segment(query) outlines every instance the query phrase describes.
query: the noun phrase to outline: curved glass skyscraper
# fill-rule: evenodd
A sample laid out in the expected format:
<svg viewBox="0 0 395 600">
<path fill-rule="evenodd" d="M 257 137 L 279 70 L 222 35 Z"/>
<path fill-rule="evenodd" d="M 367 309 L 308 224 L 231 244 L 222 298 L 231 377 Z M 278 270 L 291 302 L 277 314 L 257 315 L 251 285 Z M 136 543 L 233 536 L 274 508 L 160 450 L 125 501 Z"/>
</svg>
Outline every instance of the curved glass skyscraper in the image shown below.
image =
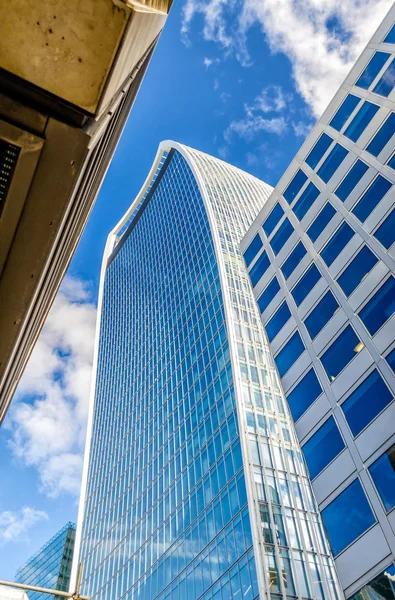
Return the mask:
<svg viewBox="0 0 395 600">
<path fill-rule="evenodd" d="M 92 401 L 79 529 L 80 558 L 84 564 L 82 592 L 95 599 L 162 600 L 237 600 L 301 598 L 321 600 L 338 598 L 332 562 L 285 401 L 238 244 L 271 193 L 271 187 L 230 165 L 177 143 L 166 142 L 161 145 L 145 185 L 124 219 L 109 236 L 103 263 L 95 365 L 96 381 Z"/>
</svg>

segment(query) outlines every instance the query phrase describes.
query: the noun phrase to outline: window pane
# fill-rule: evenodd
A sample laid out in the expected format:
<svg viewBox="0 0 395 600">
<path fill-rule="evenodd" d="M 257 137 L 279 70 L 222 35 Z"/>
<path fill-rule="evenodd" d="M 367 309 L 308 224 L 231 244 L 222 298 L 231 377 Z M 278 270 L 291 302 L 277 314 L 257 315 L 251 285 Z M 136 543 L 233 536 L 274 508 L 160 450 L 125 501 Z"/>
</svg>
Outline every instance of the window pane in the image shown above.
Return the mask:
<svg viewBox="0 0 395 600">
<path fill-rule="evenodd" d="M 337 111 L 329 124 L 331 126 L 339 132 L 361 99 L 359 97 L 349 94 L 344 101 Z"/>
<path fill-rule="evenodd" d="M 297 217 L 300 221 L 302 219 L 314 202 L 320 193 L 319 189 L 311 182 L 309 184 L 298 200 L 293 208 L 293 212 Z"/>
<path fill-rule="evenodd" d="M 320 395 L 322 393 L 322 389 L 314 369 L 311 369 L 292 391 L 287 397 L 287 399 L 294 421 L 297 421 L 299 418 L 307 409 Z"/>
<path fill-rule="evenodd" d="M 263 243 L 258 233 L 254 238 L 253 240 L 244 253 L 244 259 L 246 263 L 247 267 L 248 267 L 259 251 L 262 247 Z"/>
<path fill-rule="evenodd" d="M 267 236 L 269 236 L 276 226 L 283 215 L 284 211 L 280 204 L 277 203 L 270 214 L 267 218 L 262 227 Z"/>
<path fill-rule="evenodd" d="M 298 307 L 314 287 L 321 277 L 321 275 L 315 264 L 312 264 L 302 277 L 294 288 L 291 293 Z"/>
<path fill-rule="evenodd" d="M 295 362 L 303 352 L 305 348 L 300 336 L 299 332 L 295 332 L 294 334 L 283 348 L 277 355 L 275 358 L 275 360 L 280 376 L 282 378 L 285 374 Z"/>
<path fill-rule="evenodd" d="M 355 85 L 364 89 L 368 89 L 384 65 L 388 58 L 389 58 L 390 54 L 381 52 L 376 52 L 361 75 L 357 81 Z"/>
<path fill-rule="evenodd" d="M 378 175 L 366 192 L 363 195 L 352 211 L 359 220 L 363 223 L 382 199 L 391 187 L 392 183 L 380 175 Z"/>
<path fill-rule="evenodd" d="M 276 277 L 274 277 L 258 299 L 257 302 L 260 309 L 261 313 L 264 312 L 270 303 L 274 298 L 280 289 L 280 286 Z"/>
<path fill-rule="evenodd" d="M 395 310 L 395 279 L 392 275 L 381 287 L 371 299 L 358 314 L 359 317 L 371 335 L 374 335 L 381 327 L 393 314 Z"/>
<path fill-rule="evenodd" d="M 291 203 L 299 192 L 301 188 L 307 180 L 307 176 L 300 168 L 284 192 L 283 195 L 289 204 Z"/>
<path fill-rule="evenodd" d="M 311 225 L 307 231 L 308 235 L 313 242 L 317 239 L 322 232 L 336 213 L 336 211 L 330 203 L 328 202 L 321 211 Z"/>
<path fill-rule="evenodd" d="M 266 271 L 269 266 L 270 266 L 270 262 L 268 257 L 265 251 L 264 251 L 257 260 L 249 273 L 249 274 L 253 288 L 255 286 Z"/>
<path fill-rule="evenodd" d="M 311 478 L 315 478 L 343 449 L 345 445 L 341 436 L 334 418 L 330 417 L 305 444 L 301 448 L 305 457 L 309 472 Z"/>
<path fill-rule="evenodd" d="M 281 268 L 282 273 L 286 279 L 288 278 L 306 254 L 306 250 L 302 242 L 299 242 L 295 248 L 284 263 Z"/>
<path fill-rule="evenodd" d="M 395 153 L 391 158 L 387 163 L 387 164 L 391 169 L 395 170 Z"/>
<path fill-rule="evenodd" d="M 294 231 L 293 227 L 289 220 L 286 218 L 277 231 L 274 235 L 270 243 L 271 246 L 275 255 L 279 253 L 281 249 Z"/>
<path fill-rule="evenodd" d="M 384 123 L 373 138 L 367 147 L 367 151 L 373 155 L 377 157 L 386 145 L 390 140 L 395 132 L 395 113 L 391 113 L 389 117 Z"/>
<path fill-rule="evenodd" d="M 272 341 L 289 319 L 291 315 L 290 311 L 286 302 L 283 302 L 280 307 L 274 315 L 265 326 L 266 331 L 269 341 Z"/>
<path fill-rule="evenodd" d="M 328 267 L 332 264 L 337 257 L 354 235 L 354 230 L 345 222 L 338 228 L 338 229 L 324 248 L 321 252 L 321 256 L 324 261 Z"/>
<path fill-rule="evenodd" d="M 337 376 L 364 347 L 349 324 L 332 344 L 326 352 L 322 356 L 320 360 L 330 381 L 334 381 Z"/>
<path fill-rule="evenodd" d="M 376 231 L 374 235 L 381 244 L 387 249 L 389 249 L 395 241 L 395 209 L 390 214 Z"/>
<path fill-rule="evenodd" d="M 356 436 L 388 405 L 392 400 L 392 395 L 377 370 L 374 370 L 349 397 L 345 400 L 341 406 L 353 435 Z"/>
<path fill-rule="evenodd" d="M 383 502 L 386 510 L 388 511 L 395 506 L 395 443 L 380 457 L 372 465 L 369 469 L 371 476 Z"/>
<path fill-rule="evenodd" d="M 364 103 L 351 122 L 343 134 L 350 139 L 355 142 L 359 139 L 360 136 L 366 128 L 378 110 L 379 106 L 366 101 Z"/>
<path fill-rule="evenodd" d="M 375 522 L 375 518 L 364 492 L 359 479 L 357 479 L 349 486 L 330 503 L 322 512 L 323 521 L 328 535 L 333 554 L 336 556 L 363 533 Z"/>
<path fill-rule="evenodd" d="M 355 594 L 348 599 L 351 600 L 365 600 L 369 598 L 376 598 L 379 600 L 395 600 L 395 591 L 393 582 L 383 572 L 368 583 Z M 385 572 L 395 576 L 395 567 L 393 564 L 385 569 Z"/>
<path fill-rule="evenodd" d="M 344 147 L 337 143 L 319 169 L 317 173 L 320 178 L 326 183 L 329 181 L 346 156 L 347 156 L 348 152 Z"/>
<path fill-rule="evenodd" d="M 361 161 L 362 160 L 357 160 L 352 167 L 335 192 L 338 198 L 344 202 L 359 182 L 368 169 L 368 165 Z"/>
<path fill-rule="evenodd" d="M 365 245 L 358 253 L 338 279 L 337 282 L 346 296 L 348 297 L 362 281 L 371 270 L 378 260 L 371 250 Z"/>
<path fill-rule="evenodd" d="M 325 133 L 323 133 L 305 160 L 306 163 L 314 170 L 317 165 L 328 148 L 333 141 L 333 139 Z"/>
<path fill-rule="evenodd" d="M 393 60 L 392 62 L 382 76 L 374 88 L 373 92 L 380 95 L 384 97 L 388 97 L 392 91 L 394 87 L 395 83 L 395 63 Z"/>
<path fill-rule="evenodd" d="M 311 338 L 313 340 L 333 316 L 338 309 L 339 306 L 332 293 L 329 290 L 306 319 L 304 323 Z"/>
<path fill-rule="evenodd" d="M 386 356 L 386 360 L 394 373 L 395 373 L 395 349 Z"/>
</svg>

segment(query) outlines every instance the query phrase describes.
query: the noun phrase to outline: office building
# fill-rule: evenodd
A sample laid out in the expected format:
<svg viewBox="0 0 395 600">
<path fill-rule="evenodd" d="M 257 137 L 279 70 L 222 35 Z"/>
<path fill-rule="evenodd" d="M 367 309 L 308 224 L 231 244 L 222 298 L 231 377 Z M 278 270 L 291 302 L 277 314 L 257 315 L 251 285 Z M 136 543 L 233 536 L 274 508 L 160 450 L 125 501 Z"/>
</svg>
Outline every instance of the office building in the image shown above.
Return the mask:
<svg viewBox="0 0 395 600">
<path fill-rule="evenodd" d="M 222 161 L 173 142 L 163 142 L 142 190 L 126 215 L 109 236 L 103 262 L 100 291 L 95 373 L 75 555 L 84 563 L 81 592 L 95 600 L 112 598 L 134 600 L 237 600 L 301 598 L 321 600 L 339 598 L 332 561 L 288 411 L 255 304 L 238 244 L 272 191 L 268 185 Z"/>
<path fill-rule="evenodd" d="M 35 554 L 21 567 L 17 571 L 15 577 L 16 582 L 45 588 L 63 591 L 68 591 L 69 587 L 75 539 L 75 524 L 69 522 L 59 531 Z M 29 600 L 48 600 L 48 594 L 28 591 L 26 594 Z"/>
<path fill-rule="evenodd" d="M 337 570 L 346 597 L 394 599 L 395 566 L 395 315 L 395 170 L 395 11 L 393 7 L 292 162 L 241 244 L 262 321 L 293 418 L 334 557 Z"/>
</svg>

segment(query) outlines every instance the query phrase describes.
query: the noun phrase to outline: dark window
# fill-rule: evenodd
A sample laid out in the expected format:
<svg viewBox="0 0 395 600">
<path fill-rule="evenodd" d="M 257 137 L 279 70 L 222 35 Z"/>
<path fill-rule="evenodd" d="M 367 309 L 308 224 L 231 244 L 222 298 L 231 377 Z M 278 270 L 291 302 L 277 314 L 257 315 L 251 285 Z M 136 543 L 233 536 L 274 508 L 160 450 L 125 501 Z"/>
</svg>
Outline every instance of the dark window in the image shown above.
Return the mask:
<svg viewBox="0 0 395 600">
<path fill-rule="evenodd" d="M 306 254 L 306 250 L 302 242 L 299 242 L 297 245 L 288 257 L 282 266 L 281 270 L 283 274 L 286 279 L 289 277 L 296 267 L 301 261 Z"/>
<path fill-rule="evenodd" d="M 373 92 L 384 97 L 388 97 L 392 91 L 394 87 L 395 83 L 395 63 L 393 60 L 392 62 L 382 76 L 374 88 Z"/>
<path fill-rule="evenodd" d="M 287 322 L 291 316 L 290 311 L 286 302 L 284 301 L 276 312 L 273 316 L 265 326 L 266 331 L 269 341 L 272 341 Z"/>
<path fill-rule="evenodd" d="M 322 393 L 322 388 L 314 370 L 315 369 L 311 369 L 297 385 L 287 397 L 287 399 L 294 421 L 297 421 L 300 417 Z"/>
<path fill-rule="evenodd" d="M 377 157 L 390 140 L 395 132 L 395 113 L 391 113 L 391 114 L 383 124 L 371 141 L 367 147 L 366 150 L 373 155 Z"/>
<path fill-rule="evenodd" d="M 377 257 L 373 253 L 366 245 L 362 248 L 337 280 L 337 282 L 346 296 L 350 296 L 351 294 L 371 270 L 378 261 Z"/>
<path fill-rule="evenodd" d="M 311 181 L 296 203 L 293 208 L 293 211 L 299 220 L 301 220 L 313 204 L 320 193 L 320 191 Z"/>
<path fill-rule="evenodd" d="M 381 244 L 387 249 L 391 247 L 395 240 L 395 210 L 393 210 L 376 231 L 374 235 Z"/>
<path fill-rule="evenodd" d="M 330 381 L 334 381 L 339 374 L 364 347 L 349 324 L 336 339 L 328 349 L 322 356 L 320 360 Z"/>
<path fill-rule="evenodd" d="M 378 175 L 371 185 L 363 195 L 352 211 L 359 220 L 363 223 L 382 199 L 391 187 L 392 183 L 380 175 Z"/>
<path fill-rule="evenodd" d="M 322 512 L 323 519 L 334 557 L 342 551 L 361 535 L 372 525 L 375 523 L 375 518 L 367 499 L 359 479 L 356 479 L 327 506 Z"/>
<path fill-rule="evenodd" d="M 343 222 L 321 252 L 321 256 L 324 261 L 328 267 L 332 264 L 337 257 L 354 235 L 354 230 L 349 226 L 347 222 Z"/>
<path fill-rule="evenodd" d="M 365 101 L 345 131 L 344 135 L 353 141 L 356 142 L 373 118 L 379 109 L 378 105 Z"/>
<path fill-rule="evenodd" d="M 313 340 L 335 314 L 339 307 L 337 302 L 332 293 L 329 290 L 306 319 L 304 322 L 311 339 Z"/>
<path fill-rule="evenodd" d="M 274 235 L 270 242 L 272 249 L 276 256 L 292 234 L 294 229 L 287 217 L 285 219 L 277 231 Z"/>
<path fill-rule="evenodd" d="M 337 143 L 317 172 L 318 176 L 326 183 L 329 181 L 344 159 L 347 156 L 348 152 L 344 147 Z"/>
<path fill-rule="evenodd" d="M 393 576 L 395 576 L 395 566 L 392 564 L 386 568 L 384 572 L 374 578 L 359 591 L 349 598 L 349 600 L 365 600 L 368 598 L 376 598 L 379 600 L 395 600 L 395 591 L 393 583 L 386 574 L 388 573 Z"/>
<path fill-rule="evenodd" d="M 325 133 L 323 133 L 305 160 L 306 163 L 314 170 L 317 165 L 333 141 L 333 139 Z"/>
<path fill-rule="evenodd" d="M 337 189 L 336 189 L 335 193 L 340 200 L 344 202 L 350 194 L 354 189 L 368 169 L 368 165 L 361 161 L 362 160 L 357 160 L 352 167 Z"/>
<path fill-rule="evenodd" d="M 314 243 L 316 240 L 328 224 L 335 214 L 336 212 L 332 205 L 328 202 L 321 211 L 311 225 L 307 231 L 307 234 Z"/>
<path fill-rule="evenodd" d="M 252 241 L 244 253 L 244 259 L 246 263 L 247 267 L 248 267 L 255 257 L 261 248 L 262 248 L 263 244 L 259 234 L 257 234 Z"/>
<path fill-rule="evenodd" d="M 381 287 L 358 314 L 359 317 L 371 335 L 374 336 L 381 327 L 395 312 L 395 279 L 392 275 Z"/>
<path fill-rule="evenodd" d="M 275 358 L 275 362 L 279 371 L 280 377 L 283 377 L 304 351 L 305 350 L 304 345 L 300 336 L 299 332 L 295 332 L 287 343 L 277 355 Z"/>
<path fill-rule="evenodd" d="M 395 505 L 395 443 L 390 448 L 373 463 L 369 469 L 372 478 L 387 511 L 391 510 Z"/>
<path fill-rule="evenodd" d="M 391 158 L 387 163 L 387 164 L 391 169 L 395 170 L 395 153 Z"/>
<path fill-rule="evenodd" d="M 290 205 L 306 181 L 308 176 L 300 169 L 299 169 L 293 179 L 288 186 L 284 192 L 283 196 Z"/>
<path fill-rule="evenodd" d="M 255 286 L 266 271 L 270 265 L 269 259 L 265 251 L 259 256 L 259 257 L 254 265 L 250 271 L 249 274 L 253 288 Z"/>
<path fill-rule="evenodd" d="M 364 89 L 368 89 L 384 65 L 387 60 L 390 56 L 390 54 L 382 52 L 376 52 L 361 75 L 357 81 L 355 85 Z"/>
<path fill-rule="evenodd" d="M 291 293 L 297 306 L 299 306 L 306 297 L 314 287 L 321 277 L 321 275 L 315 264 L 312 264 L 299 281 L 293 289 Z"/>
<path fill-rule="evenodd" d="M 269 236 L 276 226 L 283 215 L 284 211 L 280 204 L 277 203 L 270 214 L 262 225 L 263 229 L 267 236 Z"/>
<path fill-rule="evenodd" d="M 386 356 L 386 360 L 394 373 L 395 373 L 395 349 L 394 349 Z"/>
<path fill-rule="evenodd" d="M 344 101 L 337 111 L 332 119 L 329 124 L 331 126 L 338 131 L 340 131 L 351 114 L 362 98 L 349 94 Z"/>
<path fill-rule="evenodd" d="M 392 395 L 377 370 L 374 370 L 344 402 L 341 406 L 349 426 L 354 436 L 356 436 L 388 405 L 392 400 Z"/>
<path fill-rule="evenodd" d="M 395 43 L 395 24 L 388 33 L 385 39 L 384 38 L 384 43 L 391 43 L 391 44 Z"/>
<path fill-rule="evenodd" d="M 302 447 L 303 452 L 311 478 L 313 479 L 344 449 L 345 445 L 341 436 L 334 418 L 331 416 L 317 431 Z"/>
<path fill-rule="evenodd" d="M 261 313 L 264 312 L 270 303 L 274 298 L 280 289 L 280 286 L 276 277 L 274 277 L 271 281 L 258 299 L 257 302 L 260 309 Z"/>
</svg>

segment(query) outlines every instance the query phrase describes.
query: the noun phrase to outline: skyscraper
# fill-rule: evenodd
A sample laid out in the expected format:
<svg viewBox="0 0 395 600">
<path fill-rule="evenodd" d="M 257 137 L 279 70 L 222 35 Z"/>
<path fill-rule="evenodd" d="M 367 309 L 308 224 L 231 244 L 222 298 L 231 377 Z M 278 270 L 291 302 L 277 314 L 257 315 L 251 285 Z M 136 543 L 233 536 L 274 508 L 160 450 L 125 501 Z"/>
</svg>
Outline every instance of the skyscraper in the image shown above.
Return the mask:
<svg viewBox="0 0 395 600">
<path fill-rule="evenodd" d="M 269 196 L 272 188 L 227 163 L 173 142 L 162 142 L 150 173 L 134 204 L 109 237 L 104 256 L 100 292 L 95 373 L 77 540 L 78 553 L 85 566 L 81 591 L 94 599 L 161 600 L 307 598 L 319 600 L 338 598 L 337 585 L 329 551 L 286 404 L 284 400 L 239 247 L 239 242 Z"/>
<path fill-rule="evenodd" d="M 257 302 L 292 415 L 331 545 L 340 579 L 347 598 L 357 592 L 357 597 L 395 598 L 393 583 L 386 573 L 395 576 L 395 315 L 395 135 L 395 11 L 393 7 L 285 173 L 241 244 Z"/>
</svg>

